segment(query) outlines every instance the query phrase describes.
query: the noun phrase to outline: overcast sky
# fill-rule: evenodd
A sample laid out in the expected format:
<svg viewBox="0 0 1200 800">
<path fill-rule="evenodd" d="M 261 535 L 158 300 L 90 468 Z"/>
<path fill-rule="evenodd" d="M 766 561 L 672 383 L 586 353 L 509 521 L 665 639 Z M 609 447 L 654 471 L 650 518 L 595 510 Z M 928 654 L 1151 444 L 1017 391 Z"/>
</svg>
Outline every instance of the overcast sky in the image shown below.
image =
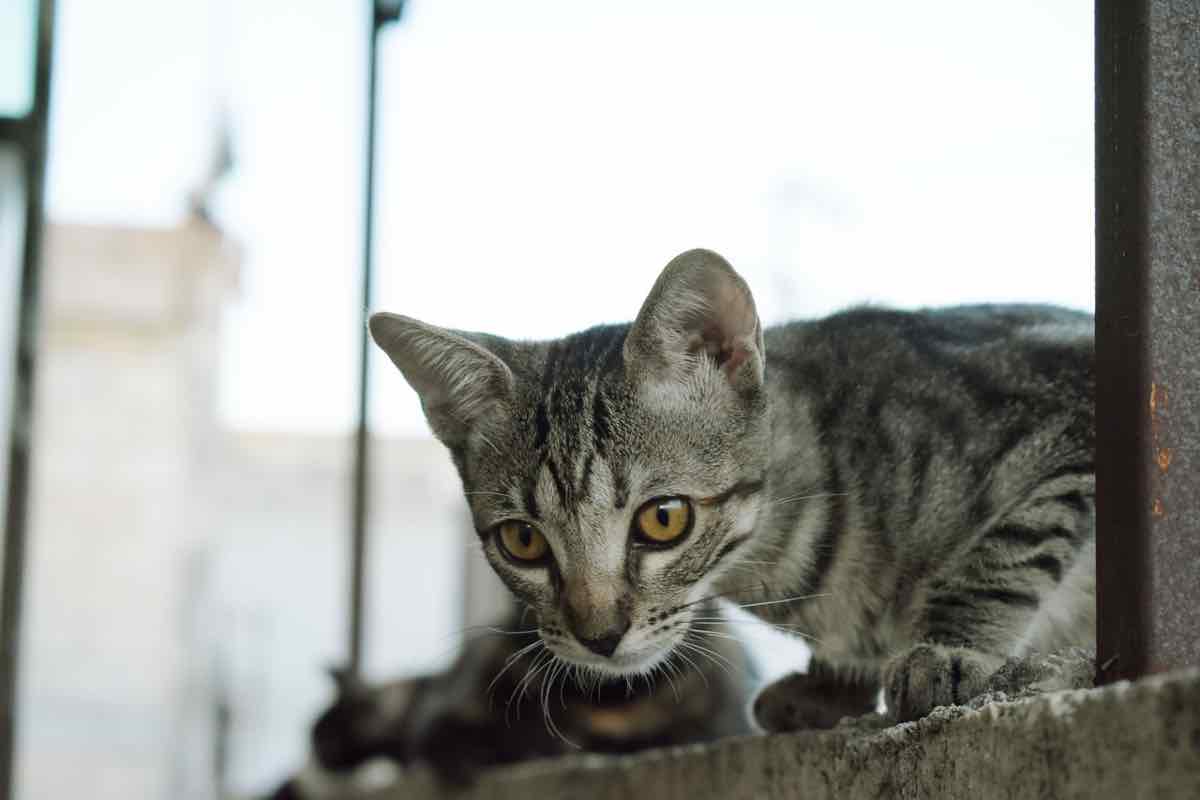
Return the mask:
<svg viewBox="0 0 1200 800">
<path fill-rule="evenodd" d="M 747 276 L 766 321 L 810 315 L 865 301 L 911 306 L 982 300 L 1044 300 L 1092 309 L 1092 5 L 1086 0 L 1017 0 L 1003 4 L 961 3 L 633 0 L 591 3 L 556 0 L 411 0 L 408 16 L 382 39 L 377 306 L 448 325 L 523 337 L 545 337 L 633 316 L 657 272 L 673 254 L 696 245 L 719 249 Z M 61 0 L 49 186 L 50 215 L 59 220 L 168 225 L 179 221 L 187 191 L 202 174 L 222 107 L 234 124 L 239 168 L 221 193 L 220 215 L 247 247 L 243 279 L 225 320 L 220 413 L 234 427 L 282 430 L 339 430 L 350 426 L 354 404 L 361 190 L 364 3 L 326 0 L 185 1 L 179 0 Z M 383 358 L 376 359 L 375 421 L 385 431 L 424 431 L 415 399 Z"/>
</svg>

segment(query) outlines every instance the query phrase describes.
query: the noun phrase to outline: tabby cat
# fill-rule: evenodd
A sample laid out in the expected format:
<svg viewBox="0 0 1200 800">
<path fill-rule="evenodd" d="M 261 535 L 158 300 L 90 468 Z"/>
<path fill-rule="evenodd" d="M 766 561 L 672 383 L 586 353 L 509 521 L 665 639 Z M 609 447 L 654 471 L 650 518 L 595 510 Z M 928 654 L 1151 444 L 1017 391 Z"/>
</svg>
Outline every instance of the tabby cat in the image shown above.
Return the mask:
<svg viewBox="0 0 1200 800">
<path fill-rule="evenodd" d="M 748 285 L 723 258 L 710 251 L 693 249 L 667 264 L 632 324 L 599 326 L 555 341 L 525 342 L 441 328 L 387 312 L 373 315 L 369 331 L 420 396 L 427 419 L 457 466 L 485 555 L 501 579 L 534 613 L 542 640 L 557 659 L 583 673 L 617 678 L 666 670 L 707 628 L 701 611 L 710 597 L 735 601 L 769 622 L 805 635 L 814 653 L 813 668 L 764 690 L 753 708 L 760 724 L 770 730 L 831 724 L 829 715 L 810 713 L 814 697 L 852 698 L 862 712 L 871 709 L 880 687 L 893 718 L 907 721 L 977 694 L 1007 655 L 1088 643 L 1093 635 L 1094 402 L 1093 323 L 1090 315 L 1046 306 L 971 306 L 912 312 L 864 308 L 763 330 Z"/>
</svg>

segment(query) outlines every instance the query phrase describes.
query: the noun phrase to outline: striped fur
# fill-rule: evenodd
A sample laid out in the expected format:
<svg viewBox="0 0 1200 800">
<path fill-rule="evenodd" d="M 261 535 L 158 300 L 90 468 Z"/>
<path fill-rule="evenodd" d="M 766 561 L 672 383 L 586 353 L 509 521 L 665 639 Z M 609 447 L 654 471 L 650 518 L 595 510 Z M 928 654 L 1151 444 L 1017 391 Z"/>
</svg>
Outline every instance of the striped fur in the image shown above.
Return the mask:
<svg viewBox="0 0 1200 800">
<path fill-rule="evenodd" d="M 632 325 L 602 326 L 552 342 L 518 343 L 484 335 L 447 331 L 393 315 L 375 315 L 371 332 L 422 396 L 433 426 L 457 464 L 486 554 L 509 588 L 536 611 L 543 639 L 558 657 L 585 670 L 621 675 L 653 672 L 702 642 L 695 601 L 715 594 L 742 604 L 763 618 L 806 634 L 823 669 L 864 682 L 881 681 L 892 713 L 906 719 L 974 694 L 1004 657 L 1032 649 L 1089 642 L 1092 614 L 1093 439 L 1094 434 L 1092 317 L 1047 306 L 976 306 L 914 312 L 859 307 L 821 320 L 761 330 L 748 287 L 724 260 L 709 251 L 689 251 L 668 265 Z M 694 531 L 668 550 L 644 548 L 631 535 L 631 520 L 642 503 L 661 495 L 689 497 L 695 514 Z M 515 563 L 498 548 L 493 530 L 509 518 L 532 523 L 547 537 L 553 557 L 535 568 Z M 612 656 L 598 656 L 579 641 L 615 631 L 622 637 Z M 453 387 L 487 385 L 487 393 L 468 391 L 456 408 Z M 434 336 L 440 367 L 429 368 L 429 338 Z"/>
</svg>

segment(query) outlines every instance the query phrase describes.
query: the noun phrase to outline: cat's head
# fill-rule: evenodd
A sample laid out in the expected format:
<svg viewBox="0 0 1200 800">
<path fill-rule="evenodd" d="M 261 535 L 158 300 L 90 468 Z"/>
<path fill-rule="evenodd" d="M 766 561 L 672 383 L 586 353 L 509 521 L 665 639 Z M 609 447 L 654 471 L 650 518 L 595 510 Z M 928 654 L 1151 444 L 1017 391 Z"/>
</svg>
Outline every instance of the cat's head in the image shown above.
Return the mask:
<svg viewBox="0 0 1200 800">
<path fill-rule="evenodd" d="M 536 613 L 542 639 L 559 658 L 611 675 L 646 673 L 662 661 L 682 640 L 718 574 L 727 569 L 751 535 L 761 502 L 769 439 L 762 330 L 748 286 L 724 259 L 709 251 L 693 249 L 667 264 L 631 325 L 601 326 L 551 342 L 515 342 L 489 335 L 448 330 L 385 312 L 371 317 L 370 332 L 419 395 L 432 430 L 453 454 L 487 559 L 507 586 Z"/>
</svg>

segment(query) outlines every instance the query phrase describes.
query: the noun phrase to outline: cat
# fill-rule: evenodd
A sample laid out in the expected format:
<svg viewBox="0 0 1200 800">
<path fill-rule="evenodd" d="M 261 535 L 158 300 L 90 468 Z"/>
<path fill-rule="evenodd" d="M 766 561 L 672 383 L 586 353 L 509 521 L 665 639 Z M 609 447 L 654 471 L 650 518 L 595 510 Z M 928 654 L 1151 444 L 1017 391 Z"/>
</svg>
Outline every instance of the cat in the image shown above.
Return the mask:
<svg viewBox="0 0 1200 800">
<path fill-rule="evenodd" d="M 692 249 L 667 264 L 631 324 L 603 325 L 553 341 L 525 342 L 442 328 L 389 312 L 371 315 L 369 332 L 418 394 L 433 433 L 445 444 L 458 471 L 484 553 L 510 591 L 531 609 L 548 652 L 581 673 L 621 678 L 661 671 L 706 630 L 697 612 L 711 597 L 736 602 L 768 622 L 805 637 L 813 652 L 812 668 L 766 687 L 753 704 L 754 717 L 765 730 L 829 726 L 834 717 L 819 710 L 822 698 L 835 697 L 843 710 L 871 711 L 880 691 L 892 720 L 914 720 L 940 705 L 966 702 L 1009 655 L 1088 645 L 1094 640 L 1094 328 L 1091 315 L 1050 306 L 985 305 L 914 311 L 864 307 L 763 330 L 749 286 L 721 255 Z"/>
<path fill-rule="evenodd" d="M 487 767 L 576 752 L 625 753 L 647 748 L 708 741 L 752 731 L 745 713 L 756 668 L 732 626 L 718 627 L 704 646 L 708 658 L 683 661 L 656 683 L 615 681 L 577 682 L 554 670 L 534 630 L 522 628 L 523 611 L 516 604 L 502 621 L 470 638 L 451 667 L 440 672 L 371 686 L 340 670 L 331 671 L 338 691 L 334 702 L 317 719 L 311 731 L 312 766 L 277 789 L 271 800 L 312 800 L 346 790 L 348 776 L 375 758 L 401 766 L 427 764 L 444 784 L 463 785 Z"/>
</svg>

